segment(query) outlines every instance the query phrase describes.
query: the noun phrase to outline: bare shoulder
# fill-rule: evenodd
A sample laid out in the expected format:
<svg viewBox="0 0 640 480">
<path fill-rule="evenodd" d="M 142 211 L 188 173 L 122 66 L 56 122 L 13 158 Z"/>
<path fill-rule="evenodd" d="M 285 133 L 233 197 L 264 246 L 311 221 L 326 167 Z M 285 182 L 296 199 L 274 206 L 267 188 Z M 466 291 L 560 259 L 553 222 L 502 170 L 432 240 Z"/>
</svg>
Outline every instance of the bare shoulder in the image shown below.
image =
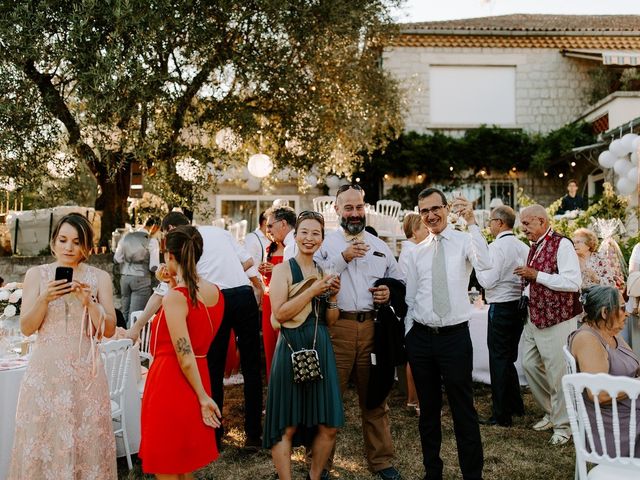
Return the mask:
<svg viewBox="0 0 640 480">
<path fill-rule="evenodd" d="M 209 307 L 215 306 L 219 300 L 219 289 L 216 285 L 201 278 L 198 284 L 198 290 L 200 295 L 204 301 L 204 304 Z"/>
<path fill-rule="evenodd" d="M 163 296 L 162 304 L 166 307 L 168 305 L 173 305 L 177 304 L 182 303 L 186 304 L 186 297 L 182 293 L 175 289 L 170 289 L 167 294 Z"/>
<path fill-rule="evenodd" d="M 595 333 L 589 331 L 581 327 L 574 336 L 571 346 L 571 352 L 574 353 L 596 352 L 605 350 L 601 342 L 598 338 Z"/>
</svg>

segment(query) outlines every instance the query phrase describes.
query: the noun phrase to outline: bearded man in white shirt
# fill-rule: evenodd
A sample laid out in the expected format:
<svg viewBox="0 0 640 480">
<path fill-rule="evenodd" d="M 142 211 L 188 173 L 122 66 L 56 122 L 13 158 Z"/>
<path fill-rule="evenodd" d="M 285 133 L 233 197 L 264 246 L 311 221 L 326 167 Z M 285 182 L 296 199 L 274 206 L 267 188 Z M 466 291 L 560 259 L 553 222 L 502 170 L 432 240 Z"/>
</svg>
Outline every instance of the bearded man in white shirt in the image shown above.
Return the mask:
<svg viewBox="0 0 640 480">
<path fill-rule="evenodd" d="M 489 221 L 489 228 L 495 239 L 489 246 L 493 266 L 491 270 L 477 271 L 476 276 L 479 283 L 485 290 L 487 300 L 490 305 L 488 315 L 487 346 L 488 344 L 493 407 L 491 418 L 481 419 L 480 423 L 489 425 L 512 426 L 512 415 L 524 415 L 524 407 L 520 390 L 519 379 L 515 364 L 518 354 L 518 347 L 523 328 L 523 319 L 519 309 L 521 294 L 521 279 L 514 272 L 515 268 L 525 264 L 530 248 L 515 236 L 513 232 L 516 216 L 512 208 L 505 206 L 499 206 L 492 211 Z"/>
<path fill-rule="evenodd" d="M 567 342 L 568 335 L 577 328 L 577 321 L 583 310 L 579 298 L 579 292 L 582 281 L 579 260 L 571 241 L 551 229 L 546 210 L 540 205 L 532 205 L 522 210 L 520 217 L 523 232 L 532 243 L 526 265 L 516 269 L 515 273 L 526 281 L 524 295 L 528 297 L 528 319 L 524 328 L 523 366 L 527 380 L 536 401 L 547 414 L 532 427 L 538 431 L 554 429 L 549 444 L 562 445 L 569 441 L 571 434 L 561 381 L 566 368 L 562 348 Z"/>
<path fill-rule="evenodd" d="M 369 470 L 384 480 L 401 480 L 401 475 L 392 465 L 394 453 L 388 415 L 389 410 L 386 400 L 374 408 L 367 408 L 367 394 L 374 343 L 375 304 L 384 304 L 390 301 L 391 295 L 389 287 L 385 285 L 374 287 L 375 282 L 383 278 L 391 278 L 404 282 L 404 277 L 390 249 L 385 242 L 364 230 L 366 223 L 364 192 L 358 184 L 340 186 L 336 196 L 335 208 L 340 220 L 341 228 L 327 234 L 321 247 L 313 258 L 326 272 L 332 270 L 340 276 L 341 286 L 337 301 L 340 312 L 339 319 L 330 329 L 341 389 L 344 396 L 350 377 L 356 384 L 360 405 L 365 449 Z M 321 478 L 329 478 L 330 464 Z M 333 453 L 328 463 L 333 461 Z"/>
<path fill-rule="evenodd" d="M 473 350 L 468 324 L 471 317 L 471 306 L 467 292 L 472 267 L 479 271 L 491 269 L 491 261 L 487 244 L 476 222 L 470 203 L 459 197 L 450 207 L 467 221 L 469 233 L 460 232 L 448 226 L 449 205 L 443 192 L 434 188 L 427 188 L 418 195 L 419 212 L 430 233 L 428 237 L 411 251 L 407 271 L 407 289 L 406 300 L 408 311 L 405 321 L 405 341 L 420 405 L 419 429 L 426 480 L 442 480 L 443 463 L 440 457 L 442 390 L 443 383 L 448 398 L 453 420 L 461 471 L 465 480 L 481 480 L 483 466 L 483 451 L 477 413 L 474 406 L 472 382 Z"/>
</svg>

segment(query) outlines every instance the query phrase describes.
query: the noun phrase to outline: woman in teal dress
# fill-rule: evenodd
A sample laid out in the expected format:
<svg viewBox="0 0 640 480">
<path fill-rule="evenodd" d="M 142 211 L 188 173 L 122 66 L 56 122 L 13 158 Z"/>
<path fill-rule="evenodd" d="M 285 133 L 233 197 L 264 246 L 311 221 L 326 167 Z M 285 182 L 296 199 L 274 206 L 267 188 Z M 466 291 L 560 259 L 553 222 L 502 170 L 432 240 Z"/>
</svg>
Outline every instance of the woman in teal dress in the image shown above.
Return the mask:
<svg viewBox="0 0 640 480">
<path fill-rule="evenodd" d="M 274 267 L 270 291 L 273 323 L 282 326 L 272 363 L 268 392 L 263 442 L 265 448 L 270 448 L 279 479 L 291 480 L 291 450 L 293 446 L 304 445 L 311 448 L 312 456 L 311 468 L 307 479 L 319 480 L 325 464 L 335 444 L 337 429 L 344 424 L 343 408 L 334 354 L 327 327 L 338 319 L 336 296 L 340 287 L 339 279 L 336 275 L 323 276 L 313 260 L 313 255 L 320 247 L 324 237 L 324 219 L 318 212 L 302 212 L 298 217 L 295 231 L 298 254 L 292 259 Z M 304 383 L 294 383 L 291 350 L 313 349 L 314 337 L 322 374 L 322 379 Z"/>
</svg>

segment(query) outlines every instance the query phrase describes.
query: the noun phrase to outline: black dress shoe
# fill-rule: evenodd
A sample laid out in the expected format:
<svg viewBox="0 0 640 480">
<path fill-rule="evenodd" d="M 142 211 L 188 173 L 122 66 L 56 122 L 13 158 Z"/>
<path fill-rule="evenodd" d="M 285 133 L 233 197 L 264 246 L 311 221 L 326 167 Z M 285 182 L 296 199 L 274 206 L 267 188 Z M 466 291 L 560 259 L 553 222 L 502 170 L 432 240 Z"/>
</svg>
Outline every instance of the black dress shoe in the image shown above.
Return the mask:
<svg viewBox="0 0 640 480">
<path fill-rule="evenodd" d="M 376 475 L 380 478 L 384 480 L 402 480 L 402 476 L 400 474 L 398 470 L 393 467 L 389 467 L 384 469 L 383 469 L 376 472 Z"/>
<path fill-rule="evenodd" d="M 483 425 L 491 426 L 495 426 L 497 425 L 505 427 L 509 427 L 513 424 L 510 422 L 498 422 L 496 418 L 492 416 L 488 418 L 479 418 L 479 423 Z"/>
</svg>

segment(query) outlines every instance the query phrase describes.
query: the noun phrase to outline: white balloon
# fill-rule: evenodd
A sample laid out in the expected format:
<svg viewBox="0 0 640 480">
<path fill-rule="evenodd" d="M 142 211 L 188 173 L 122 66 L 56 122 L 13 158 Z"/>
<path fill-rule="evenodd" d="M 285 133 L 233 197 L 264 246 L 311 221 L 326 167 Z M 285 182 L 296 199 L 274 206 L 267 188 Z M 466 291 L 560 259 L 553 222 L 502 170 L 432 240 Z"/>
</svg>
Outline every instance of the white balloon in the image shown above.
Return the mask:
<svg viewBox="0 0 640 480">
<path fill-rule="evenodd" d="M 629 134 L 625 134 L 621 139 L 621 142 L 624 147 L 626 151 L 631 152 L 633 151 L 633 143 L 638 136 L 637 134 L 631 133 L 627 133 Z"/>
<path fill-rule="evenodd" d="M 638 156 L 636 152 L 634 152 L 636 151 L 632 152 L 630 158 L 631 162 L 633 165 L 637 165 L 638 161 Z"/>
<path fill-rule="evenodd" d="M 326 177 L 325 182 L 327 186 L 331 189 L 336 188 L 340 185 L 340 179 L 338 176 L 334 175 L 329 175 L 331 176 Z"/>
<path fill-rule="evenodd" d="M 621 176 L 625 176 L 630 169 L 632 168 L 632 166 L 630 162 L 624 158 L 618 158 L 615 163 L 613 167 L 614 171 L 619 175 Z"/>
<path fill-rule="evenodd" d="M 318 177 L 316 175 L 312 174 L 305 176 L 305 182 L 311 186 L 312 187 L 318 186 L 317 185 L 318 181 Z"/>
<path fill-rule="evenodd" d="M 616 156 L 612 154 L 609 150 L 604 150 L 599 156 L 598 160 L 600 165 L 604 168 L 612 168 L 614 165 L 617 158 Z"/>
<path fill-rule="evenodd" d="M 617 140 L 612 141 L 610 145 L 609 144 L 609 149 L 615 156 L 620 157 L 624 156 L 625 154 L 630 153 L 630 150 L 627 150 L 620 139 L 615 139 Z"/>
<path fill-rule="evenodd" d="M 636 166 L 634 166 L 627 172 L 626 177 L 630 180 L 634 182 L 637 182 L 638 180 L 638 167 Z"/>
<path fill-rule="evenodd" d="M 630 194 L 636 190 L 636 183 L 632 181 L 625 177 L 623 177 L 616 182 L 616 186 L 620 194 L 625 195 Z"/>
<path fill-rule="evenodd" d="M 637 153 L 640 148 L 640 136 L 639 136 L 633 140 L 632 145 L 632 151 Z"/>
</svg>

